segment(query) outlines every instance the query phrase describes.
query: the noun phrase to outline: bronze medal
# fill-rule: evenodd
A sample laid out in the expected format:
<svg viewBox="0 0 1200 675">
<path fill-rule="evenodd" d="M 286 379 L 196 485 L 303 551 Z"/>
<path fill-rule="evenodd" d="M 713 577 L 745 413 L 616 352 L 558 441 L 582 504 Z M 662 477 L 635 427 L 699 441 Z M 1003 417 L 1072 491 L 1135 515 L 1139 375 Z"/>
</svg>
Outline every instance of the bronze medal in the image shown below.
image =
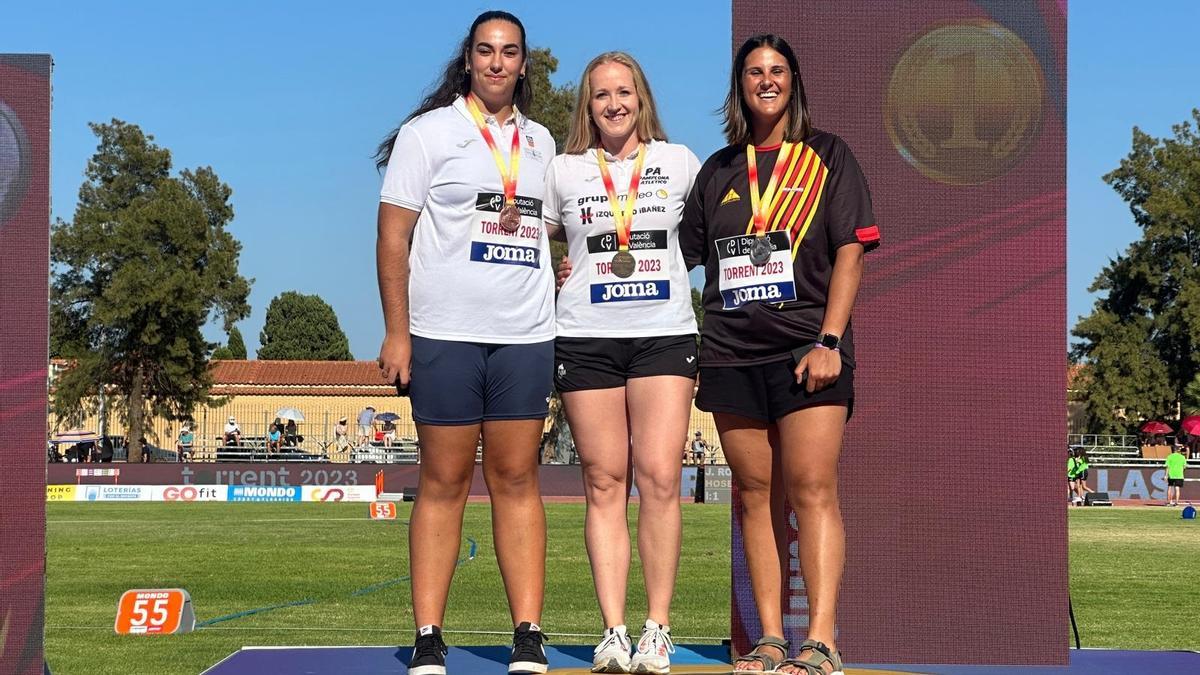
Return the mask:
<svg viewBox="0 0 1200 675">
<path fill-rule="evenodd" d="M 750 262 L 756 266 L 764 266 L 770 259 L 774 250 L 769 238 L 765 236 L 758 236 L 750 247 L 749 256 Z"/>
<path fill-rule="evenodd" d="M 515 232 L 519 229 L 521 220 L 521 215 L 518 207 L 511 203 L 504 206 L 499 213 L 499 224 L 505 231 L 511 233 Z"/>
<path fill-rule="evenodd" d="M 618 251 L 614 256 L 612 260 L 611 267 L 612 273 L 616 276 L 623 279 L 628 278 L 633 275 L 636 265 L 634 257 L 627 251 Z"/>
</svg>

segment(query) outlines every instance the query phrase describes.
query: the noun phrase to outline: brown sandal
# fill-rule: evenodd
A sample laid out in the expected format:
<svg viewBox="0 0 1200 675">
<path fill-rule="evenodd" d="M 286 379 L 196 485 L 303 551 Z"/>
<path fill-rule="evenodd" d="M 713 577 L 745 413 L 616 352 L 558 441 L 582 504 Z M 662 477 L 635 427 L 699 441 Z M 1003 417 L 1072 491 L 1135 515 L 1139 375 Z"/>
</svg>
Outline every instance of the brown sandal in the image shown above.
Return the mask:
<svg viewBox="0 0 1200 675">
<path fill-rule="evenodd" d="M 798 675 L 843 675 L 844 667 L 840 652 L 831 649 L 823 643 L 817 640 L 807 639 L 800 646 L 800 652 L 810 650 L 809 656 L 803 658 L 797 657 L 787 659 L 779 663 L 777 667 L 788 666 L 803 668 L 803 672 Z M 833 672 L 828 672 L 823 669 L 824 663 L 830 663 L 833 668 Z"/>
<path fill-rule="evenodd" d="M 790 647 L 790 643 L 781 637 L 771 636 L 764 636 L 756 642 L 753 650 L 747 654 L 737 658 L 734 663 L 759 663 L 762 667 L 761 671 L 746 670 L 733 672 L 738 673 L 765 673 L 770 674 L 779 672 L 777 669 L 783 659 L 777 659 L 765 653 L 759 653 L 759 647 L 770 647 L 780 650 L 786 660 Z"/>
</svg>

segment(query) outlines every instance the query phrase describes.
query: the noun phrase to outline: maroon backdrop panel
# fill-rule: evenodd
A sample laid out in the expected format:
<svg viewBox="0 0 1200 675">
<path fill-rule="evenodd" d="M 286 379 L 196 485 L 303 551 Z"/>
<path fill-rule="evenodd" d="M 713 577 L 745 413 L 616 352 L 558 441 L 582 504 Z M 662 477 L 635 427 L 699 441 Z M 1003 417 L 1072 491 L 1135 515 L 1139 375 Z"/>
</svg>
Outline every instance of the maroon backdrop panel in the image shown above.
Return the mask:
<svg viewBox="0 0 1200 675">
<path fill-rule="evenodd" d="M 855 310 L 857 399 L 842 458 L 840 490 L 847 531 L 848 556 L 838 611 L 838 643 L 857 663 L 1067 663 L 1067 552 L 1062 460 L 1065 443 L 1065 115 L 1066 1 L 1044 0 L 804 3 L 736 0 L 733 6 L 733 48 L 755 32 L 781 33 L 797 50 L 815 125 L 845 138 L 869 180 L 884 245 L 867 258 L 865 283 Z M 740 550 L 734 549 L 733 636 L 740 652 L 761 634 Z M 791 527 L 791 578 L 784 602 L 787 638 L 803 639 L 809 620 L 795 553 L 795 530 Z M 740 527 L 735 523 L 735 547 L 740 547 Z"/>
<path fill-rule="evenodd" d="M 50 57 L 46 55 L 0 55 L 0 440 L 0 571 L 0 670 L 6 673 L 43 673 L 43 585 L 45 561 L 45 466 L 48 342 L 48 245 L 49 229 Z"/>
</svg>

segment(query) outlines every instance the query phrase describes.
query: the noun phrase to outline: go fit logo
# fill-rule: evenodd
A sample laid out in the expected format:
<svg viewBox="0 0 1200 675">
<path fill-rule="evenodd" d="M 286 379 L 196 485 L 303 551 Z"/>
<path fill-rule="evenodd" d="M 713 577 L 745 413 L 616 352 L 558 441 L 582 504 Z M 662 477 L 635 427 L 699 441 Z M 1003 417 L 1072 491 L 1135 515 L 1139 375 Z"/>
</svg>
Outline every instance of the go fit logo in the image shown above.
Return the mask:
<svg viewBox="0 0 1200 675">
<path fill-rule="evenodd" d="M 185 502 L 200 501 L 224 501 L 226 497 L 221 488 L 226 486 L 168 486 L 163 489 L 162 496 L 163 501 L 181 501 Z"/>
</svg>

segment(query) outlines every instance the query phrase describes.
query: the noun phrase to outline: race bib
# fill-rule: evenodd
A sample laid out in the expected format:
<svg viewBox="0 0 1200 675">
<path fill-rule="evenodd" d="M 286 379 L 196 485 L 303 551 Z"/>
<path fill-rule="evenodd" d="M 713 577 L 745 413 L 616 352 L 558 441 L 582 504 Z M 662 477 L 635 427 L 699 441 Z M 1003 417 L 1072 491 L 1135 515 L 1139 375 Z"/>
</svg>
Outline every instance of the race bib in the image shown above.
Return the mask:
<svg viewBox="0 0 1200 675">
<path fill-rule="evenodd" d="M 504 205 L 504 196 L 499 193 L 478 193 L 472 225 L 470 260 L 490 264 L 520 265 L 540 269 L 540 242 L 542 235 L 542 202 L 538 199 L 516 195 L 515 200 L 521 216 L 520 224 L 515 231 L 510 232 L 500 225 L 500 212 Z"/>
<path fill-rule="evenodd" d="M 665 301 L 670 299 L 670 257 L 668 253 L 666 230 L 636 230 L 630 233 L 629 252 L 634 258 L 633 274 L 623 279 L 612 272 L 612 259 L 619 249 L 616 232 L 611 232 L 587 237 L 589 281 L 591 304 L 636 301 Z"/>
<path fill-rule="evenodd" d="M 787 302 L 796 299 L 796 295 L 791 253 L 791 237 L 788 231 L 771 231 L 766 234 L 774 249 L 770 258 L 763 266 L 756 266 L 750 261 L 749 254 L 756 235 L 742 235 L 715 240 L 714 245 L 719 259 L 719 288 L 723 301 L 723 309 L 728 310 L 737 308 L 751 302 L 761 301 L 771 303 Z"/>
</svg>

